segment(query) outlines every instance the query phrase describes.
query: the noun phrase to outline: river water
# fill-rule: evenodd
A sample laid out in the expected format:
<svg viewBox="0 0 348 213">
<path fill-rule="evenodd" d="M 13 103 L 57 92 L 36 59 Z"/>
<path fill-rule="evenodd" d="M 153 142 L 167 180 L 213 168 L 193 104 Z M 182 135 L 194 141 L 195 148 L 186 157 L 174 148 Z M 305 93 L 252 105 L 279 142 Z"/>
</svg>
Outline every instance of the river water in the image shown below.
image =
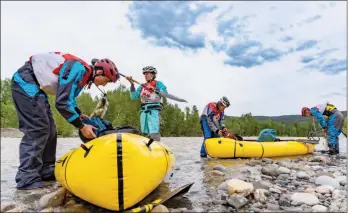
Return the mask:
<svg viewBox="0 0 348 213">
<path fill-rule="evenodd" d="M 238 178 L 241 169 L 247 160 L 241 159 L 213 159 L 207 158 L 203 159 L 199 156 L 199 152 L 202 140 L 202 137 L 163 137 L 162 142 L 169 146 L 171 150 L 174 154 L 176 159 L 176 163 L 173 175 L 165 180 L 146 200 L 146 202 L 162 196 L 167 192 L 188 183 L 195 182 L 187 194 L 178 198 L 168 201 L 165 205 L 169 208 L 186 208 L 193 211 L 227 211 L 226 207 L 214 204 L 214 197 L 220 196 L 216 189 L 224 180 L 230 177 Z M 18 153 L 20 138 L 1 138 L 1 202 L 14 200 L 15 188 L 15 177 L 19 162 Z M 81 141 L 77 138 L 59 138 L 57 148 L 57 159 L 68 151 L 79 146 Z M 219 176 L 212 174 L 213 167 L 217 165 L 222 165 L 226 167 L 225 176 Z M 341 147 L 341 151 L 345 150 L 346 141 Z"/>
</svg>

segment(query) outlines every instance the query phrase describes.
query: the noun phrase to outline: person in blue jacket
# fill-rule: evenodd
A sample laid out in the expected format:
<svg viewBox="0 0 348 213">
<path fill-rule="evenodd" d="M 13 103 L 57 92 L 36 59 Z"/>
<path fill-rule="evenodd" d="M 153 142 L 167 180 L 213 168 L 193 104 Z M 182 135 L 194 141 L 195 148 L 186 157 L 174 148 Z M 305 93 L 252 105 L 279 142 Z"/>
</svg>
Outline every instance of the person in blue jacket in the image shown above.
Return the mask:
<svg viewBox="0 0 348 213">
<path fill-rule="evenodd" d="M 329 141 L 328 145 L 329 149 L 329 154 L 339 154 L 339 143 L 338 136 L 341 134 L 343 126 L 344 118 L 343 114 L 333 105 L 327 102 L 323 104 L 318 104 L 317 106 L 313 107 L 310 109 L 307 107 L 303 107 L 301 111 L 302 116 L 307 117 L 315 116 L 319 122 L 320 126 L 322 127 L 324 132 L 328 134 Z M 327 122 L 326 120 L 325 116 L 326 118 L 327 116 Z"/>
<path fill-rule="evenodd" d="M 207 157 L 207 155 L 204 144 L 205 140 L 209 138 L 222 137 L 223 137 L 227 130 L 223 121 L 224 119 L 224 110 L 231 105 L 227 97 L 223 96 L 218 102 L 211 102 L 207 104 L 203 111 L 202 115 L 200 116 L 200 120 L 201 126 L 204 136 L 203 142 L 201 146 L 200 155 L 202 157 Z"/>
<path fill-rule="evenodd" d="M 72 125 L 79 129 L 86 138 L 94 138 L 96 134 L 92 131 L 96 128 L 82 122 L 83 117 L 87 117 L 79 109 L 76 103 L 76 98 L 85 86 L 90 87 L 93 82 L 97 86 L 101 85 L 105 86 L 108 82 L 115 82 L 119 77 L 118 71 L 114 63 L 108 59 L 104 59 L 100 60 L 95 64 L 94 68 L 81 59 L 68 53 L 56 52 L 48 52 L 34 55 L 20 68 L 13 74 L 11 88 L 12 92 L 12 96 L 18 116 L 20 130 L 24 135 L 20 143 L 19 152 L 19 158 L 20 164 L 15 179 L 17 185 L 17 189 L 24 190 L 39 188 L 43 187 L 43 181 L 55 180 L 54 171 L 56 156 L 57 135 L 55 122 L 51 112 L 47 94 L 56 95 L 55 106 L 61 115 Z"/>
<path fill-rule="evenodd" d="M 141 132 L 146 135 L 151 137 L 156 141 L 160 141 L 161 137 L 160 132 L 160 112 L 163 108 L 162 99 L 164 93 L 168 93 L 165 85 L 160 81 L 154 80 L 156 79 L 157 71 L 155 67 L 151 66 L 147 66 L 142 69 L 146 81 L 145 86 L 146 87 L 140 86 L 135 90 L 134 83 L 131 77 L 126 77 L 131 84 L 131 91 L 130 95 L 131 99 L 140 99 L 141 103 L 141 113 L 140 117 L 141 127 Z M 159 95 L 153 90 L 154 88 L 160 90 Z"/>
</svg>

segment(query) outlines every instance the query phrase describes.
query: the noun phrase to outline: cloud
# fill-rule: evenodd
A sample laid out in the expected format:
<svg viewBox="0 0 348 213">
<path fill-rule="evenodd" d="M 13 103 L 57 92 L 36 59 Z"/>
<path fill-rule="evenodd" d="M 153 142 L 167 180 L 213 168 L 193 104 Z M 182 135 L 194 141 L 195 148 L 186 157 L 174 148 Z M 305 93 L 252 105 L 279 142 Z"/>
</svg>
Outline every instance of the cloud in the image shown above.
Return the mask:
<svg viewBox="0 0 348 213">
<path fill-rule="evenodd" d="M 198 33 L 193 33 L 189 31 L 190 27 L 196 24 L 196 21 L 199 16 L 212 11 L 216 8 L 215 7 L 202 5 L 203 6 L 196 5 L 189 2 L 134 2 L 129 8 L 127 15 L 132 27 L 141 31 L 143 38 L 148 39 L 154 38 L 153 44 L 160 46 L 176 47 L 180 49 L 197 49 L 205 47 L 205 38 L 204 34 Z"/>
<path fill-rule="evenodd" d="M 50 51 L 62 51 L 69 52 L 89 61 L 93 58 L 109 57 L 113 60 L 123 74 L 132 76 L 137 80 L 143 82 L 144 78 L 141 72 L 142 66 L 153 65 L 158 69 L 158 79 L 165 83 L 170 93 L 188 100 L 189 103 L 178 103 L 179 108 L 196 105 L 201 112 L 208 102 L 217 100 L 226 95 L 231 101 L 231 107 L 226 110 L 226 115 L 239 116 L 243 113 L 251 112 L 255 115 L 269 115 L 298 114 L 303 105 L 314 105 L 328 100 L 336 105 L 340 110 L 346 110 L 346 99 L 338 95 L 333 95 L 326 98 L 320 97 L 323 93 L 345 93 L 342 89 L 346 84 L 346 68 L 344 64 L 346 56 L 346 21 L 345 2 L 338 2 L 332 6 L 323 2 L 185 2 L 35 2 L 2 2 L 1 79 L 9 77 L 34 53 Z M 117 84 L 108 85 L 105 89 L 114 89 L 122 83 L 129 88 L 129 83 L 122 78 Z M 321 18 L 311 22 L 303 22 L 308 19 L 319 14 Z M 101 95 L 94 86 L 88 92 L 93 95 Z M 306 48 L 296 52 L 297 48 L 307 42 Z"/>
</svg>

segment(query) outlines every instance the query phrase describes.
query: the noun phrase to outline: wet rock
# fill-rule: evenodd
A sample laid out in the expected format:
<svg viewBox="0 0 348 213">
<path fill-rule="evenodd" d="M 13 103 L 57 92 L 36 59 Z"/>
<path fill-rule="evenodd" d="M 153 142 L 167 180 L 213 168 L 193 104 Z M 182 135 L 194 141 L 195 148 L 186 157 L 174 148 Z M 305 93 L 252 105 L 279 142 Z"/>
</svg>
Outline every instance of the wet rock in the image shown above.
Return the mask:
<svg viewBox="0 0 348 213">
<path fill-rule="evenodd" d="M 220 165 L 217 165 L 212 168 L 215 170 L 219 170 L 217 171 L 225 172 L 226 168 L 224 166 Z"/>
<path fill-rule="evenodd" d="M 253 212 L 258 213 L 263 211 L 259 208 L 254 207 L 250 207 L 249 210 L 249 212 Z"/>
<path fill-rule="evenodd" d="M 15 203 L 9 202 L 3 202 L 5 203 L 1 203 L 1 212 L 5 212 L 15 208 L 16 207 Z"/>
<path fill-rule="evenodd" d="M 42 209 L 49 207 L 54 207 L 62 205 L 65 198 L 66 192 L 68 191 L 64 188 L 62 187 L 55 191 L 43 196 L 39 201 L 39 208 Z"/>
<path fill-rule="evenodd" d="M 333 202 L 335 203 L 331 203 L 329 207 L 329 211 L 332 212 L 339 212 L 339 207 L 337 202 Z"/>
<path fill-rule="evenodd" d="M 309 206 L 315 205 L 319 203 L 319 199 L 314 195 L 309 193 L 294 193 L 291 197 L 292 205 L 299 205 L 304 204 L 311 205 Z"/>
<path fill-rule="evenodd" d="M 159 205 L 155 207 L 154 207 L 150 212 L 154 213 L 152 212 L 158 213 L 156 212 L 161 213 L 168 213 L 169 211 L 167 207 L 163 205 Z"/>
<path fill-rule="evenodd" d="M 297 187 L 297 186 L 301 185 L 301 183 L 295 180 L 293 180 L 292 183 L 293 185 Z"/>
<path fill-rule="evenodd" d="M 213 175 L 218 176 L 224 176 L 225 174 L 225 173 L 217 170 L 213 170 L 212 173 Z"/>
<path fill-rule="evenodd" d="M 329 194 L 329 196 L 331 196 L 330 193 L 334 191 L 334 187 L 333 187 L 329 185 L 320 185 L 322 186 L 318 186 L 315 190 L 316 190 L 316 192 L 323 194 Z"/>
<path fill-rule="evenodd" d="M 281 194 L 286 191 L 286 190 L 276 185 L 272 185 L 274 186 L 270 188 L 269 191 L 274 193 Z"/>
<path fill-rule="evenodd" d="M 262 167 L 261 172 L 263 174 L 269 176 L 278 176 L 278 170 L 277 166 L 273 165 L 266 165 L 268 166 Z"/>
<path fill-rule="evenodd" d="M 303 212 L 303 209 L 300 207 L 281 207 L 281 209 L 286 211 L 287 212 Z"/>
<path fill-rule="evenodd" d="M 279 203 L 280 206 L 290 207 L 291 205 L 290 200 L 287 198 L 280 198 L 278 203 Z"/>
<path fill-rule="evenodd" d="M 261 178 L 270 180 L 274 180 L 273 179 L 271 176 L 261 174 Z"/>
<path fill-rule="evenodd" d="M 310 177 L 307 173 L 303 171 L 300 171 L 296 173 L 296 177 L 300 179 L 309 179 Z"/>
<path fill-rule="evenodd" d="M 280 166 L 278 169 L 278 173 L 281 174 L 289 174 L 290 173 L 290 169 L 289 169 L 285 167 Z"/>
<path fill-rule="evenodd" d="M 268 191 L 264 189 L 257 189 L 253 192 L 254 198 L 257 202 L 264 203 L 266 203 L 267 199 L 266 193 L 267 195 Z"/>
<path fill-rule="evenodd" d="M 320 185 L 329 185 L 335 188 L 339 188 L 340 186 L 339 182 L 335 179 L 331 177 L 327 176 L 320 176 L 316 178 L 315 183 L 315 184 Z"/>
<path fill-rule="evenodd" d="M 77 204 L 75 200 L 71 199 L 73 200 L 69 200 L 65 205 L 66 206 L 71 206 Z"/>
<path fill-rule="evenodd" d="M 249 195 L 253 190 L 254 189 L 253 184 L 249 183 L 246 182 L 238 179 L 232 179 L 227 182 L 227 191 L 229 195 L 237 194 L 241 195 L 245 197 Z"/>
<path fill-rule="evenodd" d="M 248 203 L 248 199 L 245 198 L 245 197 L 238 194 L 234 194 L 230 196 L 227 202 L 228 202 L 228 204 L 232 206 L 237 209 L 238 209 L 244 206 Z"/>
</svg>

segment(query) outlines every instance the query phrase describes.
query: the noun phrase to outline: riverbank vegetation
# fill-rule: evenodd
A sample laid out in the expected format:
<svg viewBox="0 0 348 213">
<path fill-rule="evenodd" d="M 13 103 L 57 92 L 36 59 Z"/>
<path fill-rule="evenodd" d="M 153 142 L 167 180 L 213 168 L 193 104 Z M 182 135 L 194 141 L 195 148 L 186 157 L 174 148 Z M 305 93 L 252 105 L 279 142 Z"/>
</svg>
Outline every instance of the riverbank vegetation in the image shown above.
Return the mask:
<svg viewBox="0 0 348 213">
<path fill-rule="evenodd" d="M 229 117 L 224 121 L 230 133 L 236 133 L 242 136 L 257 136 L 262 129 L 267 128 L 272 128 L 276 130 L 278 136 L 306 137 L 309 131 L 320 130 L 317 120 L 314 126 L 310 118 L 304 121 L 285 122 L 278 119 L 275 121 L 271 119 L 262 120 L 258 120 L 249 113 L 236 117 Z M 161 133 L 163 137 L 177 136 L 201 136 L 202 134 L 199 117 L 201 112 L 198 111 L 196 105 L 191 108 L 187 107 L 182 111 L 176 104 L 169 103 L 164 99 L 164 108 L 161 113 Z M 107 92 L 109 104 L 108 110 L 105 115 L 104 119 L 112 122 L 113 126 L 120 126 L 129 125 L 140 129 L 140 105 L 139 100 L 131 100 L 128 89 L 120 85 L 117 89 Z M 11 83 L 10 79 L 1 80 L 1 128 L 18 128 L 18 120 L 16 111 L 12 100 L 11 91 Z M 75 128 L 67 123 L 65 119 L 60 115 L 54 106 L 55 97 L 49 95 L 49 100 L 59 135 L 65 137 L 71 136 Z M 92 98 L 88 93 L 82 93 L 77 100 L 78 105 L 82 112 L 89 115 L 95 107 L 98 101 L 98 97 Z M 345 133 L 347 133 L 347 117 L 345 117 L 344 128 Z"/>
</svg>

